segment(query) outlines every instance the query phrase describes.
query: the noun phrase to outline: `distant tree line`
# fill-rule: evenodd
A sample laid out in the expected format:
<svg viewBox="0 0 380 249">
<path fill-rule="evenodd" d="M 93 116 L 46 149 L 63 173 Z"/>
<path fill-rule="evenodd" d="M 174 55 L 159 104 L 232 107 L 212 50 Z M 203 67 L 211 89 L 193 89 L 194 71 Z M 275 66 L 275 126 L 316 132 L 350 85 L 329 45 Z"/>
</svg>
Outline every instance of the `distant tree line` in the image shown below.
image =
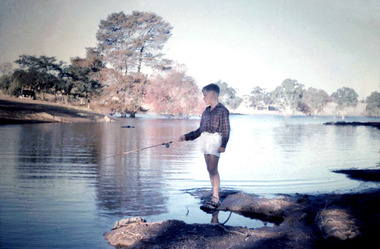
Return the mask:
<svg viewBox="0 0 380 249">
<path fill-rule="evenodd" d="M 275 88 L 272 92 L 268 92 L 264 89 L 258 86 L 253 89 L 248 97 L 250 107 L 257 109 L 263 109 L 265 108 L 279 110 L 285 115 L 292 115 L 297 111 L 314 116 L 318 115 L 329 102 L 337 103 L 336 110 L 343 118 L 344 114 L 344 110 L 351 107 L 355 107 L 359 104 L 358 95 L 354 89 L 346 87 L 342 87 L 329 96 L 324 90 L 312 88 L 306 89 L 304 85 L 299 83 L 295 80 L 287 79 L 283 81 L 281 85 Z M 375 90 L 366 100 L 367 105 L 366 108 L 367 114 L 371 116 L 380 116 L 380 93 Z"/>
<path fill-rule="evenodd" d="M 110 14 L 105 20 L 101 20 L 96 34 L 97 46 L 92 48 L 88 48 L 85 58 L 71 58 L 71 64 L 67 65 L 61 61 L 57 61 L 55 57 L 23 55 L 16 61 L 18 68 L 13 71 L 11 63 L 4 63 L 0 65 L 0 89 L 7 94 L 18 96 L 26 89 L 37 93 L 44 99 L 48 96 L 54 96 L 54 101 L 67 102 L 84 101 L 91 102 L 93 108 L 104 112 L 128 114 L 132 117 L 137 113 L 148 109 L 168 116 L 187 117 L 193 114 L 200 114 L 204 106 L 199 88 L 192 77 L 187 74 L 185 66 L 173 62 L 162 53 L 164 46 L 172 34 L 172 26 L 155 13 L 135 11 L 128 15 L 123 12 Z M 259 109 L 279 110 L 286 115 L 291 115 L 296 111 L 300 111 L 310 115 L 318 115 L 328 103 L 332 101 L 337 103 L 337 111 L 343 114 L 343 110 L 358 105 L 358 95 L 353 89 L 345 87 L 338 90 L 330 96 L 323 90 L 308 88 L 292 79 L 286 79 L 273 92 L 267 92 L 263 87 L 254 87 L 250 95 L 246 97 L 251 108 Z M 236 109 L 242 104 L 243 98 L 237 96 L 237 89 L 231 87 L 225 82 L 220 80 L 215 82 L 221 88 L 220 101 L 229 108 Z M 379 116 L 380 100 L 380 93 L 374 91 L 367 99 L 367 114 L 374 116 Z"/>
</svg>

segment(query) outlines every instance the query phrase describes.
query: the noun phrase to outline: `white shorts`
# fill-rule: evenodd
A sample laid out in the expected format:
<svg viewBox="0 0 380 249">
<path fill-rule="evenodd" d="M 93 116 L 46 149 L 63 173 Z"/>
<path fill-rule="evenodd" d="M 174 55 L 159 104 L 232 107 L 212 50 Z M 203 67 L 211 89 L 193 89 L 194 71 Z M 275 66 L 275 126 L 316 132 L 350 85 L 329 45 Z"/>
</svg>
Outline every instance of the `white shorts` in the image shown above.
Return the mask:
<svg viewBox="0 0 380 249">
<path fill-rule="evenodd" d="M 218 149 L 221 145 L 222 141 L 222 137 L 219 133 L 215 133 L 203 132 L 200 137 L 201 149 L 201 151 L 205 154 L 210 154 L 220 157 L 220 153 L 218 153 Z"/>
</svg>

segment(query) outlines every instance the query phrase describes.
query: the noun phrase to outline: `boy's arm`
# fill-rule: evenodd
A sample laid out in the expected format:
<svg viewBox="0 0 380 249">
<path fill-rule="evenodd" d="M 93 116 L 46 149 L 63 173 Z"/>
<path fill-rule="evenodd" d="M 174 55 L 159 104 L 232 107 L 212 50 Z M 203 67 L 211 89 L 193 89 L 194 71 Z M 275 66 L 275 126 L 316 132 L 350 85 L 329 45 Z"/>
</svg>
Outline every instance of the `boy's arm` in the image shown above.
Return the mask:
<svg viewBox="0 0 380 249">
<path fill-rule="evenodd" d="M 199 128 L 196 130 L 191 132 L 184 135 L 184 137 L 186 141 L 190 140 L 194 140 L 200 136 L 201 134 L 200 128 Z"/>
<path fill-rule="evenodd" d="M 184 141 L 194 140 L 200 136 L 201 134 L 201 130 L 200 128 L 202 127 L 204 120 L 204 115 L 203 113 L 201 119 L 200 123 L 200 127 L 196 130 L 186 134 L 180 137 L 179 141 L 181 142 Z"/>
<path fill-rule="evenodd" d="M 221 128 L 222 142 L 221 147 L 225 149 L 228 142 L 230 134 L 230 128 L 229 115 L 229 111 L 227 110 L 223 112 L 222 111 L 221 120 Z"/>
</svg>

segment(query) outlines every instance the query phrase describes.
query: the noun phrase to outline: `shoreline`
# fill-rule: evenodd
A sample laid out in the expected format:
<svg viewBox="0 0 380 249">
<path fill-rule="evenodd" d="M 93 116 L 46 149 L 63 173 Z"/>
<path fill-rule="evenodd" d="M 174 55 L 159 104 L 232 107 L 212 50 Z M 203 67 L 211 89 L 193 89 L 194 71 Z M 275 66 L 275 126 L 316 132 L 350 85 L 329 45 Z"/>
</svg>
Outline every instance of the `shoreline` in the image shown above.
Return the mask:
<svg viewBox="0 0 380 249">
<path fill-rule="evenodd" d="M 35 123 L 64 123 L 87 122 L 100 122 L 111 121 L 111 118 L 104 114 L 93 111 L 89 109 L 67 105 L 45 102 L 47 101 L 42 101 L 9 97 L 4 95 L 0 97 L 0 125 L 22 124 Z"/>
<path fill-rule="evenodd" d="M 12 97 L 6 95 L 0 94 L 0 125 L 22 124 L 35 123 L 64 123 L 87 122 L 107 122 L 120 119 L 87 108 L 74 106 L 65 104 L 54 103 L 43 101 Z M 309 115 L 299 112 L 298 112 L 293 115 L 285 116 L 279 111 L 268 111 L 246 110 L 246 108 L 238 108 L 238 109 L 230 111 L 230 115 L 246 115 L 269 116 L 300 117 L 299 116 L 305 117 Z M 342 117 L 331 112 L 332 113 L 324 113 L 314 116 L 309 116 L 314 118 L 323 117 L 333 117 L 338 120 L 342 120 Z M 358 115 L 362 112 L 353 112 L 346 116 L 346 118 L 355 117 L 365 117 L 372 118 L 368 116 Z M 162 116 L 166 116 L 159 114 L 147 111 L 145 115 Z M 191 117 L 198 117 L 196 115 Z"/>
<path fill-rule="evenodd" d="M 380 189 L 368 189 L 360 192 L 340 194 L 328 193 L 312 195 L 304 194 L 278 194 L 270 198 L 235 191 L 221 190 L 222 205 L 215 212 L 210 212 L 213 217 L 220 211 L 227 211 L 261 220 L 276 223 L 273 227 L 266 226 L 253 229 L 239 226 L 230 226 L 223 223 L 207 224 L 188 224 L 179 220 L 170 220 L 148 223 L 141 217 L 136 217 L 129 219 L 123 219 L 116 222 L 112 230 L 103 235 L 114 248 L 154 248 L 272 248 L 358 248 L 375 245 L 378 237 L 377 231 L 380 224 L 380 216 L 378 212 L 380 208 Z M 379 181 L 380 170 L 350 170 L 341 172 L 359 181 Z M 200 204 L 205 203 L 212 194 L 210 190 L 198 189 L 186 191 L 195 198 L 200 200 Z"/>
</svg>

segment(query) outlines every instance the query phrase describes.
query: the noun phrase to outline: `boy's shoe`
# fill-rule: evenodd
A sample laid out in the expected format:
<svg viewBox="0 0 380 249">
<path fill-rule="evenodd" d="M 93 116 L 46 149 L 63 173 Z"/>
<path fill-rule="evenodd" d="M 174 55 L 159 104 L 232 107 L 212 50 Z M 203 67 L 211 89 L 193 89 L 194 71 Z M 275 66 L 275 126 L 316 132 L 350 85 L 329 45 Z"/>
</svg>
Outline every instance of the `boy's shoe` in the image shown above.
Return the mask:
<svg viewBox="0 0 380 249">
<path fill-rule="evenodd" d="M 221 205 L 221 203 L 219 199 L 217 197 L 213 196 L 210 198 L 211 199 L 207 201 L 206 204 L 210 205 L 216 208 Z"/>
</svg>

